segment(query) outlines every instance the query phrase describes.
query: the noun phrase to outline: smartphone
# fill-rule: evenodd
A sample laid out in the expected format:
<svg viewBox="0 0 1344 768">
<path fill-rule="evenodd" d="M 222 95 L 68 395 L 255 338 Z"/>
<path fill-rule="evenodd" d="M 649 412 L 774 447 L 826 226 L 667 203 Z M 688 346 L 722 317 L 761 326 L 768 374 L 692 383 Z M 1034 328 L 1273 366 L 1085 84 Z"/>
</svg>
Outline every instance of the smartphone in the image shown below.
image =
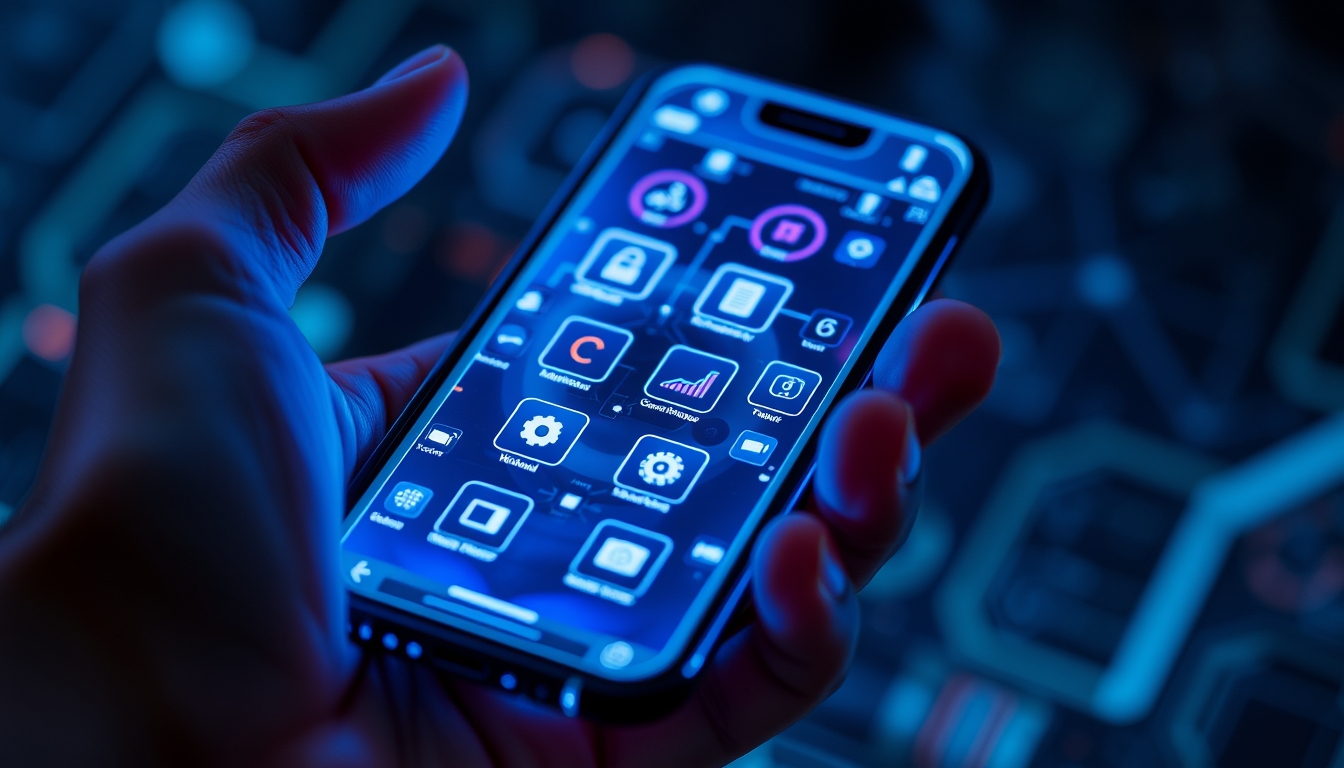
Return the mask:
<svg viewBox="0 0 1344 768">
<path fill-rule="evenodd" d="M 951 133 L 787 85 L 713 66 L 689 64 L 648 77 L 633 90 L 352 486 L 342 541 L 342 565 L 351 599 L 351 632 L 355 642 L 545 702 L 568 714 L 610 721 L 646 720 L 668 711 L 687 695 L 744 598 L 751 547 L 764 522 L 796 505 L 810 478 L 819 427 L 840 396 L 865 384 L 877 352 L 898 321 L 926 297 L 987 197 L 990 178 L 982 154 Z"/>
</svg>

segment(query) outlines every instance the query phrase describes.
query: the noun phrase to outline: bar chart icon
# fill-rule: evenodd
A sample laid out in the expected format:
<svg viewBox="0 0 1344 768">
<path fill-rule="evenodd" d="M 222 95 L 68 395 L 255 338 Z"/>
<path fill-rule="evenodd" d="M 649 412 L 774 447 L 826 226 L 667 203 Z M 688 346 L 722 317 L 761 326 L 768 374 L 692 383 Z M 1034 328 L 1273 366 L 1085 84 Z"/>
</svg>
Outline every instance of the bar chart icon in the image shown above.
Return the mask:
<svg viewBox="0 0 1344 768">
<path fill-rule="evenodd" d="M 661 382 L 658 386 L 667 389 L 695 398 L 702 398 L 709 392 L 719 375 L 719 371 L 712 371 L 699 380 L 694 382 L 679 378 Z"/>
<path fill-rule="evenodd" d="M 684 345 L 675 345 L 669 349 L 644 386 L 644 391 L 649 397 L 671 403 L 696 413 L 705 413 L 712 409 L 737 372 L 738 364 L 730 359 L 700 351 Z"/>
</svg>

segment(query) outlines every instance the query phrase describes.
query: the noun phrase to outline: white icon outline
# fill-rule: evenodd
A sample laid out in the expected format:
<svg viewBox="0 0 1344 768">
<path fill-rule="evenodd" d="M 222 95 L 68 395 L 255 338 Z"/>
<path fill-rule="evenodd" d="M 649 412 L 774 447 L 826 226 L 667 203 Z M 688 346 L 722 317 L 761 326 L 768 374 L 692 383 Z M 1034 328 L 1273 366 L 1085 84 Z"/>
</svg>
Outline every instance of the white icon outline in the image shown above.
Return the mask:
<svg viewBox="0 0 1344 768">
<path fill-rule="evenodd" d="M 648 298 L 677 258 L 677 249 L 672 244 L 617 227 L 608 227 L 600 233 L 575 270 L 575 279 L 595 288 L 634 301 L 640 301 Z M 626 291 L 605 281 L 588 279 L 587 274 L 601 255 L 609 242 L 615 239 L 662 254 L 662 260 L 655 266 L 652 274 L 641 291 L 637 292 Z"/>
<path fill-rule="evenodd" d="M 548 466 L 556 466 L 564 461 L 590 422 L 589 417 L 580 411 L 562 406 L 534 397 L 529 397 L 519 401 L 515 408 L 507 418 L 492 442 L 496 449 L 511 454 Z M 498 439 L 502 437 L 521 407 L 529 401 L 535 401 L 554 408 L 581 416 L 583 420 L 583 424 L 579 429 L 573 440 L 559 459 L 553 462 L 549 462 L 513 449 L 506 448 L 498 444 Z"/>
<path fill-rule="evenodd" d="M 469 541 L 474 545 L 499 553 L 506 550 L 535 506 L 535 502 L 531 497 L 484 482 L 473 480 L 465 483 L 460 487 L 434 525 L 434 531 L 442 535 L 461 540 Z M 525 501 L 526 505 L 506 537 L 497 547 L 471 538 L 456 530 L 445 530 L 441 527 L 445 520 L 452 514 L 459 501 L 470 486 L 486 488 L 504 495 Z M 472 502 L 485 500 L 474 497 Z M 498 506 L 491 502 L 484 502 L 492 506 Z M 463 512 L 464 515 L 471 510 L 468 504 L 469 509 Z M 500 523 L 499 528 L 503 527 L 505 521 Z M 468 525 L 469 529 L 477 526 Z"/>
<path fill-rule="evenodd" d="M 693 308 L 695 314 L 707 319 L 753 333 L 762 332 L 772 324 L 793 292 L 794 286 L 791 280 L 734 263 L 726 263 L 719 266 L 697 298 Z M 707 298 L 712 294 L 726 274 L 740 275 L 754 280 L 781 287 L 784 289 L 763 323 L 754 327 L 703 310 Z"/>
<path fill-rule="evenodd" d="M 596 581 L 629 593 L 638 598 L 646 593 L 652 582 L 670 556 L 674 545 L 671 538 L 663 534 L 644 529 L 613 519 L 605 519 L 597 525 L 569 566 L 569 572 L 579 578 Z M 579 567 L 585 560 L 595 544 L 604 540 L 601 533 L 608 527 L 630 532 L 657 541 L 663 545 L 662 550 L 653 561 L 638 585 L 633 590 L 628 586 L 608 581 L 579 571 Z"/>
<path fill-rule="evenodd" d="M 747 402 L 756 407 L 772 411 L 787 416 L 797 416 L 803 412 L 821 386 L 824 379 L 819 372 L 808 369 L 779 360 L 775 360 L 768 364 L 748 394 Z M 799 371 L 816 377 L 816 381 L 808 395 L 804 398 L 796 411 L 790 412 L 771 405 L 766 405 L 756 402 L 752 398 L 756 393 L 767 376 L 776 365 L 795 371 Z M 776 371 L 776 376 L 788 373 Z"/>
<path fill-rule="evenodd" d="M 629 348 L 633 341 L 634 335 L 630 330 L 598 321 L 579 315 L 573 315 L 566 318 L 536 360 L 544 368 L 556 370 L 583 380 L 596 383 L 606 380 Z M 546 356 L 550 353 L 556 342 L 564 333 L 571 323 L 581 321 L 616 333 L 624 337 L 625 341 L 610 363 L 606 371 L 598 378 L 593 378 L 566 368 L 548 364 L 544 362 Z"/>
<path fill-rule="evenodd" d="M 715 408 L 739 370 L 739 364 L 731 359 L 704 352 L 682 344 L 678 344 L 670 347 L 645 383 L 643 391 L 646 396 L 663 402 L 670 403 L 680 408 L 697 413 L 707 413 Z M 649 391 L 650 384 L 655 384 L 665 364 L 672 354 L 677 349 L 681 349 L 722 362 L 731 367 L 731 371 L 727 375 L 722 387 L 712 403 L 704 409 L 698 409 L 653 393 Z"/>
<path fill-rule="evenodd" d="M 760 432 L 745 429 L 740 432 L 738 436 L 730 447 L 729 456 L 734 459 L 753 466 L 764 466 L 778 445 L 778 439 Z"/>
<path fill-rule="evenodd" d="M 682 503 L 687 497 L 708 465 L 710 456 L 707 451 L 652 434 L 645 434 L 639 438 L 618 467 L 613 475 L 614 484 L 627 490 L 644 495 L 654 497 L 672 504 Z M 647 482 L 642 486 L 635 486 L 621 482 L 619 477 L 633 458 L 637 464 L 644 462 L 646 458 L 662 452 L 668 452 L 667 448 L 659 446 L 652 448 L 640 449 L 641 444 L 650 439 L 701 455 L 704 459 L 691 477 L 686 482 L 685 488 L 679 497 L 673 498 L 651 489 L 662 487 Z M 685 454 L 678 454 L 672 449 L 673 454 L 682 460 L 684 473 Z M 678 479 L 684 475 L 679 472 Z"/>
</svg>

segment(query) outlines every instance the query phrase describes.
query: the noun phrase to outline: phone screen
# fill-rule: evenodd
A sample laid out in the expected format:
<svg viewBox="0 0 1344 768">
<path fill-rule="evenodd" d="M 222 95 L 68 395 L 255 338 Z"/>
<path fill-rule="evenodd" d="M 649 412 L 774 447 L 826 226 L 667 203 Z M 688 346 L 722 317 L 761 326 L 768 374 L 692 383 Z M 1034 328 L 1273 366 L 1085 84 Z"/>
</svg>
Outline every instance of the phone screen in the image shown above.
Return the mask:
<svg viewBox="0 0 1344 768">
<path fill-rule="evenodd" d="M 685 67 L 654 81 L 536 246 L 428 405 L 346 519 L 342 558 L 349 589 L 366 597 L 611 680 L 640 680 L 659 674 L 681 657 L 776 493 L 825 410 L 951 205 L 970 177 L 971 154 L 957 138 L 929 128 L 712 67 Z"/>
</svg>

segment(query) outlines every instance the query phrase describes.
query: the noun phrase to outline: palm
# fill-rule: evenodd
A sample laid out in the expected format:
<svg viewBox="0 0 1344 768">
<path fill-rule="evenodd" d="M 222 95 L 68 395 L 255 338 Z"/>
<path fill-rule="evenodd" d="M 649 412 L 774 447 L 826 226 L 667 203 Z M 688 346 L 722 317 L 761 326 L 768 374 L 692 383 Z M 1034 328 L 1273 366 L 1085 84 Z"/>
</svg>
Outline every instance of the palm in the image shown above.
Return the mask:
<svg viewBox="0 0 1344 768">
<path fill-rule="evenodd" d="M 457 57 L 437 47 L 408 60 L 372 88 L 332 102 L 249 117 L 178 199 L 97 254 L 85 275 L 79 340 L 38 487 L 0 554 L 0 658 L 21 658 L 25 626 L 62 641 L 53 661 L 0 671 L 23 715 L 0 717 L 0 758 L 40 755 L 48 762 L 156 762 L 300 765 L 683 765 L 726 762 L 786 726 L 825 696 L 844 672 L 857 630 L 857 607 L 848 584 L 862 585 L 895 548 L 909 519 L 902 507 L 920 447 L 965 414 L 987 391 L 997 359 L 997 336 L 982 314 L 950 302 L 920 310 L 904 324 L 878 367 L 878 383 L 901 393 L 851 396 L 823 433 L 812 514 L 790 515 L 765 531 L 753 559 L 754 620 L 720 650 L 693 698 L 667 719 L 642 727 L 597 727 L 390 657 L 362 656 L 346 639 L 346 599 L 337 567 L 338 529 L 350 477 L 443 351 L 444 337 L 390 355 L 322 367 L 285 310 L 319 256 L 326 236 L 357 224 L 408 189 L 437 160 L 454 132 L 465 98 L 465 74 Z M 89 720 L 86 741 L 43 740 L 50 690 L 69 692 L 65 708 Z M 67 659 L 88 659 L 75 675 Z"/>
</svg>

